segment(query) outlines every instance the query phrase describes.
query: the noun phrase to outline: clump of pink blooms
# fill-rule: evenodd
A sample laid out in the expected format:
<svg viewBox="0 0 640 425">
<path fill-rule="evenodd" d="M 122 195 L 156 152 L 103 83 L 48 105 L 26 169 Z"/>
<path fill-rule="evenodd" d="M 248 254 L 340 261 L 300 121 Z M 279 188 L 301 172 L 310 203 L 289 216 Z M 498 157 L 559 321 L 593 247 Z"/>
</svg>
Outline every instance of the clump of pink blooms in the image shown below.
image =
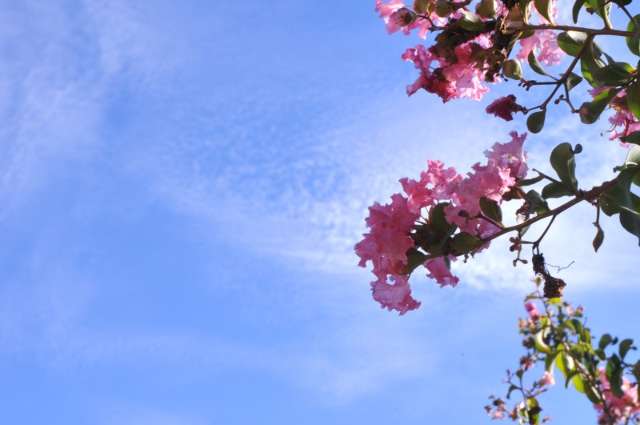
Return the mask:
<svg viewBox="0 0 640 425">
<path fill-rule="evenodd" d="M 369 230 L 355 247 L 356 254 L 360 257 L 360 266 L 364 267 L 371 261 L 376 280 L 371 283 L 374 298 L 384 308 L 397 311 L 402 314 L 419 307 L 420 303 L 412 297 L 406 269 L 408 262 L 407 252 L 417 248 L 411 234 L 422 214 L 440 203 L 446 202 L 445 214 L 447 222 L 457 225 L 460 230 L 483 239 L 493 235 L 499 231 L 499 227 L 480 217 L 479 201 L 484 197 L 500 203 L 503 196 L 527 173 L 526 156 L 523 147 L 526 135 L 512 132 L 510 142 L 496 144 L 485 153 L 487 160 L 485 164 L 476 163 L 467 175 L 459 175 L 453 167 L 446 168 L 440 161 L 429 161 L 427 170 L 421 173 L 419 181 L 406 178 L 400 180 L 404 192 L 392 195 L 390 203 L 385 205 L 375 204 L 369 208 L 369 217 L 365 220 Z M 426 260 L 424 264 L 429 276 L 442 286 L 456 286 L 460 280 L 450 272 L 449 263 L 456 259 L 452 254 Z M 476 251 L 487 247 L 487 243 Z"/>
<path fill-rule="evenodd" d="M 551 30 L 537 30 L 534 34 L 529 37 L 520 40 L 520 49 L 517 55 L 517 59 L 526 60 L 531 52 L 533 52 L 539 62 L 548 65 L 555 65 L 560 63 L 565 54 L 559 47 L 556 38 L 556 33 Z"/>
<path fill-rule="evenodd" d="M 541 386 L 551 386 L 555 385 L 555 378 L 553 372 L 546 370 L 543 374 L 542 378 L 538 381 Z"/>
<path fill-rule="evenodd" d="M 408 35 L 414 30 L 417 30 L 420 38 L 425 39 L 431 27 L 431 22 L 438 23 L 443 23 L 443 19 L 439 17 L 434 13 L 430 14 L 430 20 L 422 19 L 416 19 L 414 12 L 407 8 L 403 0 L 392 0 L 386 3 L 382 0 L 376 0 L 375 8 L 385 23 L 388 33 L 391 34 L 400 31 Z"/>
<path fill-rule="evenodd" d="M 640 122 L 628 108 L 626 100 L 626 94 L 625 90 L 621 90 L 616 96 L 611 103 L 614 113 L 609 119 L 610 124 L 612 125 L 610 139 L 613 140 L 628 136 L 635 132 L 640 131 Z"/>
<path fill-rule="evenodd" d="M 525 304 L 525 308 L 531 320 L 536 321 L 540 318 L 540 314 L 537 308 L 533 302 L 528 302 L 526 303 Z"/>
<path fill-rule="evenodd" d="M 519 112 L 525 112 L 526 108 L 518 104 L 516 96 L 512 95 L 508 95 L 497 99 L 487 106 L 486 111 L 487 113 L 492 114 L 507 121 L 513 120 L 513 114 Z"/>
<path fill-rule="evenodd" d="M 626 99 L 627 95 L 625 90 L 620 90 L 612 100 L 609 105 L 614 111 L 613 115 L 609 117 L 609 123 L 611 124 L 610 135 L 610 140 L 620 139 L 628 136 L 635 132 L 640 131 L 640 122 L 628 108 Z M 608 87 L 601 87 L 590 90 L 589 92 L 594 98 L 604 91 L 608 89 Z"/>
<path fill-rule="evenodd" d="M 638 392 L 635 384 L 631 384 L 627 379 L 624 379 L 621 387 L 623 394 L 619 397 L 613 394 L 612 390 L 604 369 L 600 369 L 600 373 L 599 377 L 601 390 L 604 395 L 607 408 L 609 414 L 608 416 L 602 404 L 598 404 L 594 406 L 600 413 L 599 424 L 608 424 L 612 423 L 609 416 L 613 416 L 614 423 L 626 423 L 631 418 L 640 414 L 640 403 L 638 399 Z"/>
<path fill-rule="evenodd" d="M 436 47 L 428 49 L 421 45 L 407 49 L 402 56 L 404 60 L 412 62 L 420 72 L 418 79 L 412 84 L 407 87 L 407 94 L 411 96 L 421 89 L 438 95 L 444 102 L 458 98 L 468 98 L 476 100 L 480 100 L 489 90 L 485 83 L 485 71 L 477 65 L 473 52 L 485 48 L 489 45 L 489 39 L 485 36 L 480 36 L 473 40 L 457 46 L 454 50 L 455 60 L 438 55 Z M 431 69 L 434 63 L 438 64 L 437 68 Z"/>
<path fill-rule="evenodd" d="M 479 101 L 489 90 L 486 83 L 497 81 L 497 70 L 485 61 L 495 46 L 496 34 L 495 29 L 487 29 L 459 41 L 456 45 L 442 44 L 436 38 L 436 43 L 430 47 L 420 45 L 406 50 L 402 57 L 406 61 L 412 62 L 420 73 L 418 79 L 406 88 L 409 96 L 421 89 L 439 96 L 443 102 L 459 98 L 467 98 Z M 401 31 L 408 35 L 415 29 L 421 38 L 425 39 L 429 31 L 435 26 L 439 29 L 446 28 L 448 23 L 454 23 L 462 17 L 462 12 L 469 9 L 463 5 L 457 10 L 453 10 L 445 18 L 432 11 L 425 15 L 420 15 L 409 8 L 403 0 L 376 0 L 376 10 L 384 21 L 388 32 L 393 33 Z M 532 51 L 539 61 L 547 65 L 559 64 L 564 55 L 556 40 L 556 34 L 550 30 L 538 30 L 528 37 L 520 40 L 520 49 L 516 57 L 524 61 Z M 496 20 L 505 19 L 509 11 L 502 0 L 497 0 Z M 552 2 L 552 15 L 557 14 L 555 2 Z M 541 22 L 548 22 L 536 12 Z M 425 3 L 435 5 L 435 1 Z M 489 19 L 482 18 L 483 23 Z"/>
</svg>

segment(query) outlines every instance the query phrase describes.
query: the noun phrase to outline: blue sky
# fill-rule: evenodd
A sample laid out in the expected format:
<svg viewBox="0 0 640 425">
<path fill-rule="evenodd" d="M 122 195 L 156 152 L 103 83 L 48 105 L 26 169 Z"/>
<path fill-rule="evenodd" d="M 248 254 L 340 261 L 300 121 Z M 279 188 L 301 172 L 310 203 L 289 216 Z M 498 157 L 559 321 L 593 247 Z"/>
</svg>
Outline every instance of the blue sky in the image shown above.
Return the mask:
<svg viewBox="0 0 640 425">
<path fill-rule="evenodd" d="M 503 123 L 485 117 L 482 103 L 463 101 L 443 105 L 431 95 L 406 98 L 403 87 L 415 77 L 412 67 L 399 61 L 400 52 L 416 40 L 387 36 L 369 1 L 337 3 L 286 1 L 225 3 L 206 1 L 3 1 L 0 5 L 0 182 L 2 243 L 0 247 L 0 418 L 4 423 L 35 424 L 199 425 L 204 424 L 490 423 L 482 408 L 489 394 L 503 391 L 503 371 L 516 364 L 519 354 L 515 320 L 521 313 L 520 297 L 529 289 L 529 269 L 513 269 L 504 242 L 468 264 L 455 264 L 462 283 L 455 289 L 441 289 L 417 275 L 414 287 L 423 307 L 403 317 L 381 310 L 370 298 L 368 271 L 357 268 L 351 248 L 363 231 L 366 206 L 398 189 L 397 178 L 418 173 L 428 159 L 438 158 L 465 170 L 495 141 L 505 141 L 509 130 L 523 130 L 523 123 Z M 594 328 L 634 337 L 637 299 L 636 241 L 608 221 L 606 243 L 597 257 L 590 250 L 592 212 L 586 208 L 560 221 L 557 233 L 544 249 L 550 259 L 561 264 L 575 259 L 577 265 L 563 272 L 570 299 L 585 305 Z M 550 145 L 562 141 L 582 142 L 587 149 L 580 163 L 585 186 L 607 175 L 625 153 L 602 135 L 606 122 L 582 129 L 575 118 L 557 116 L 542 135 L 529 139 L 530 161 L 542 168 Z M 589 404 L 559 387 L 548 399 L 548 412 L 561 424 L 594 420 Z"/>
</svg>

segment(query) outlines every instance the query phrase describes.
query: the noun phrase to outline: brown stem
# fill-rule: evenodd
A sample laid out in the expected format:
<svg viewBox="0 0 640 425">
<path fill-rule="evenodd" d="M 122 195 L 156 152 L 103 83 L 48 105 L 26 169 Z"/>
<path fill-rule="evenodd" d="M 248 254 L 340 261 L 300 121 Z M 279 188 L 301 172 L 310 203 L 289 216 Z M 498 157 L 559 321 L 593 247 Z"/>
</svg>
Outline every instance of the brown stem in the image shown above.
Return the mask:
<svg viewBox="0 0 640 425">
<path fill-rule="evenodd" d="M 617 183 L 619 176 L 611 180 L 604 182 L 602 185 L 594 187 L 588 191 L 578 191 L 574 198 L 559 206 L 536 216 L 523 222 L 512 226 L 502 227 L 500 231 L 482 240 L 483 244 L 489 242 L 511 232 L 518 232 L 525 228 L 530 226 L 540 221 L 550 217 L 554 218 L 565 211 L 578 204 L 584 201 L 592 203 L 601 194 Z M 441 257 L 442 255 L 437 255 L 432 254 L 425 256 L 424 261 Z M 447 253 L 446 255 L 451 255 L 451 253 Z"/>
<path fill-rule="evenodd" d="M 529 109 L 529 111 L 536 109 L 545 110 L 548 104 L 553 98 L 562 85 L 566 89 L 567 99 L 568 99 L 569 92 L 566 88 L 567 81 L 573 70 L 576 66 L 586 48 L 589 46 L 594 36 L 593 34 L 589 34 L 583 45 L 580 50 L 580 52 L 576 55 L 567 69 L 563 74 L 560 79 L 556 81 L 555 86 L 553 90 L 543 103 L 533 108 Z"/>
<path fill-rule="evenodd" d="M 606 35 L 628 37 L 633 36 L 633 32 L 620 30 L 603 28 L 604 29 L 597 29 L 584 27 L 565 25 L 544 24 L 536 25 L 523 24 L 519 25 L 510 26 L 509 29 L 520 30 L 542 30 L 544 29 L 562 31 L 571 31 L 582 32 L 592 36 L 601 35 Z"/>
</svg>

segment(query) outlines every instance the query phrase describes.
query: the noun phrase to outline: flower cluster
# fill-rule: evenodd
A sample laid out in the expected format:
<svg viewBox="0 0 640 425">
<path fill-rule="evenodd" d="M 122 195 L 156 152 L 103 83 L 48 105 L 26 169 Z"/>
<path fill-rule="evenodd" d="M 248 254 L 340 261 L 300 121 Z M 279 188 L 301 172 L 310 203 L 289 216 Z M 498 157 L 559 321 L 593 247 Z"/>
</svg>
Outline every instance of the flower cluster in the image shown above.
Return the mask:
<svg viewBox="0 0 640 425">
<path fill-rule="evenodd" d="M 404 178 L 400 180 L 404 193 L 393 194 L 390 204 L 382 205 L 377 203 L 370 207 L 366 223 L 370 230 L 354 248 L 360 259 L 360 266 L 365 267 L 369 261 L 373 264 L 373 273 L 377 278 L 372 284 L 373 298 L 385 307 L 403 314 L 420 306 L 420 302 L 413 299 L 408 281 L 411 254 L 418 254 L 417 258 L 426 258 L 422 263 L 429 272 L 428 276 L 443 286 L 455 286 L 460 280 L 451 273 L 449 264 L 461 253 L 442 248 L 457 229 L 481 242 L 473 249 L 477 252 L 487 247 L 486 239 L 500 231 L 498 224 L 482 216 L 480 202 L 482 198 L 498 203 L 502 202 L 503 197 L 527 172 L 526 157 L 523 147 L 526 135 L 513 132 L 508 143 L 497 143 L 485 153 L 487 160 L 485 164 L 475 163 L 471 172 L 464 176 L 457 173 L 454 168 L 446 168 L 440 161 L 429 161 L 427 170 L 421 173 L 419 180 Z M 451 226 L 437 242 L 440 252 L 433 247 L 433 235 L 441 230 L 436 227 L 435 218 L 431 217 L 421 221 L 423 212 L 430 217 L 438 208 L 444 214 L 440 221 L 446 226 Z"/>
<path fill-rule="evenodd" d="M 602 367 L 599 371 L 600 390 L 605 398 L 603 403 L 594 404 L 595 408 L 600 414 L 598 424 L 623 423 L 628 423 L 629 420 L 640 415 L 640 403 L 638 399 L 638 391 L 636 383 L 632 384 L 629 380 L 623 378 L 621 387 L 622 393 L 620 396 L 615 396 L 608 379 L 605 371 Z"/>
<path fill-rule="evenodd" d="M 587 327 L 582 306 L 575 308 L 559 299 L 547 299 L 540 291 L 543 280 L 539 275 L 534 281 L 538 290 L 526 296 L 524 306 L 529 317 L 519 320 L 519 329 L 523 339 L 522 343 L 528 352 L 520 358 L 518 369 L 514 372 L 507 371 L 506 383 L 510 385 L 505 399 L 490 396 L 491 403 L 484 408 L 492 419 L 509 419 L 523 423 L 539 423 L 542 409 L 537 398 L 557 382 L 553 371 L 557 368 L 562 374 L 568 387 L 569 383 L 589 399 L 598 413 L 598 423 L 602 425 L 637 423 L 640 419 L 640 405 L 637 381 L 640 377 L 640 362 L 630 363 L 628 353 L 635 348 L 631 339 L 620 341 L 607 334 L 603 335 L 597 344 L 593 344 L 591 330 Z M 526 374 L 538 364 L 544 365 L 544 372 L 541 377 L 527 383 Z M 515 401 L 513 407 L 509 408 L 505 400 L 510 399 L 514 392 L 522 396 L 522 401 Z M 619 346 L 607 356 L 607 347 Z M 630 381 L 633 376 L 637 382 Z"/>
<path fill-rule="evenodd" d="M 516 36 L 512 32 L 501 28 L 502 23 L 523 22 L 523 13 L 518 11 L 518 6 L 512 5 L 513 11 L 501 0 L 482 0 L 476 6 L 475 13 L 469 9 L 471 1 L 453 2 L 430 0 L 416 0 L 411 9 L 401 0 L 376 0 L 376 9 L 385 23 L 389 34 L 401 31 L 408 35 L 415 29 L 424 40 L 429 31 L 442 31 L 431 47 L 420 45 L 406 50 L 402 57 L 406 61 L 412 62 L 419 72 L 419 78 L 407 88 L 407 94 L 412 95 L 421 89 L 439 96 L 443 102 L 459 98 L 481 99 L 490 90 L 485 83 L 498 81 L 500 72 L 512 49 L 512 45 L 516 40 L 521 45 L 516 59 L 526 60 L 531 53 L 541 62 L 548 65 L 558 64 L 564 55 L 552 30 L 538 30 L 526 35 L 520 34 Z M 536 15 L 540 22 L 547 24 L 547 20 L 530 5 L 524 13 L 531 22 Z M 551 16 L 557 14 L 553 0 L 550 4 Z"/>
</svg>

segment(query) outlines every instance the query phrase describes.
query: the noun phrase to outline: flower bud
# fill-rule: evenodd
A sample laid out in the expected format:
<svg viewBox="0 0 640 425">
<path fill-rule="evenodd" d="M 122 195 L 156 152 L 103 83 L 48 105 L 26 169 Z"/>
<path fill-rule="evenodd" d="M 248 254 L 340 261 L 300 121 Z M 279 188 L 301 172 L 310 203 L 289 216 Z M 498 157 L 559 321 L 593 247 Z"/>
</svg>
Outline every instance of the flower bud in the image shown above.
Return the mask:
<svg viewBox="0 0 640 425">
<path fill-rule="evenodd" d="M 432 2 L 433 1 L 427 0 L 415 0 L 413 8 L 417 14 L 426 14 L 430 13 L 430 9 Z"/>
<path fill-rule="evenodd" d="M 519 61 L 514 59 L 507 59 L 503 64 L 503 74 L 508 78 L 517 80 L 521 80 L 523 75 L 521 65 Z"/>
<path fill-rule="evenodd" d="M 397 26 L 401 27 L 405 27 L 410 25 L 416 21 L 417 17 L 415 12 L 405 7 L 400 9 L 399 9 L 391 14 L 389 19 L 393 21 Z"/>
<path fill-rule="evenodd" d="M 449 16 L 452 12 L 453 10 L 451 5 L 449 1 L 447 0 L 437 0 L 435 6 L 435 13 L 440 17 L 444 17 L 442 18 Z"/>
<path fill-rule="evenodd" d="M 476 13 L 480 16 L 484 18 L 491 18 L 495 17 L 496 13 L 496 4 L 495 0 L 481 0 L 481 2 L 477 4 L 476 9 Z"/>
</svg>

